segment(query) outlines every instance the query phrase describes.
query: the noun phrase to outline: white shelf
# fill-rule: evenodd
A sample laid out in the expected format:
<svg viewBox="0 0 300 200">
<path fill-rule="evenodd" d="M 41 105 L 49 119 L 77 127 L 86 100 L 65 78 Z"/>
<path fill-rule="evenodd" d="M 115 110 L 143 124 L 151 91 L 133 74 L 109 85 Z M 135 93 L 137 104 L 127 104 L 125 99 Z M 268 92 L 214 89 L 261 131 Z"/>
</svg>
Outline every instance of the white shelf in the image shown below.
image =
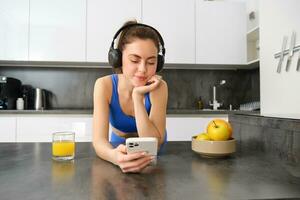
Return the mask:
<svg viewBox="0 0 300 200">
<path fill-rule="evenodd" d="M 259 26 L 256 27 L 247 32 L 247 41 L 250 41 L 254 42 L 259 39 Z"/>
<path fill-rule="evenodd" d="M 248 60 L 247 65 L 251 65 L 254 64 L 259 63 L 260 59 L 257 59 L 253 60 L 249 61 Z"/>
<path fill-rule="evenodd" d="M 259 26 L 257 26 L 247 32 L 247 63 L 251 65 L 254 63 L 257 63 L 259 60 Z M 258 49 L 257 47 L 258 45 Z"/>
</svg>

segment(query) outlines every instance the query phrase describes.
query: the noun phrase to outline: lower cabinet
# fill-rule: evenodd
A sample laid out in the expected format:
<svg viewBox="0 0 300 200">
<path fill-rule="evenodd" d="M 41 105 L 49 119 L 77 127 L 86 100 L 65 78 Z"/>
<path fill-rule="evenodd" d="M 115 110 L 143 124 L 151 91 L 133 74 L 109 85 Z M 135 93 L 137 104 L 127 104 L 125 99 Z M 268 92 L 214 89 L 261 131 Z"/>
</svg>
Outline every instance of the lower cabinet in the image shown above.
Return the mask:
<svg viewBox="0 0 300 200">
<path fill-rule="evenodd" d="M 92 116 L 68 117 L 64 115 L 50 116 L 46 116 L 28 116 L 17 117 L 17 133 L 16 142 L 52 142 L 52 133 L 56 132 L 67 131 L 71 131 L 75 132 L 75 142 L 86 142 L 92 140 Z"/>
<path fill-rule="evenodd" d="M 217 118 L 219 119 L 223 119 L 227 121 L 228 121 L 228 115 L 210 115 L 208 116 L 199 116 L 185 117 L 177 116 L 171 117 L 167 117 L 166 125 L 167 129 L 168 141 L 190 141 L 192 137 L 193 136 L 203 132 L 206 132 L 206 127 L 208 123 L 212 120 Z"/>
<path fill-rule="evenodd" d="M 2 117 L 1 115 L 0 120 L 0 142 L 15 142 L 16 140 L 16 117 Z"/>
<path fill-rule="evenodd" d="M 75 142 L 92 142 L 92 115 L 73 115 L 69 116 L 63 115 L 24 115 L 18 116 L 6 116 L 0 117 L 0 142 L 52 142 L 52 132 L 71 131 L 75 132 Z M 204 132 L 209 121 L 216 118 L 228 120 L 228 115 L 194 115 L 196 116 L 168 115 L 166 121 L 166 126 L 168 138 L 168 141 L 190 141 L 192 136 Z M 109 132 L 111 132 L 111 126 Z"/>
</svg>

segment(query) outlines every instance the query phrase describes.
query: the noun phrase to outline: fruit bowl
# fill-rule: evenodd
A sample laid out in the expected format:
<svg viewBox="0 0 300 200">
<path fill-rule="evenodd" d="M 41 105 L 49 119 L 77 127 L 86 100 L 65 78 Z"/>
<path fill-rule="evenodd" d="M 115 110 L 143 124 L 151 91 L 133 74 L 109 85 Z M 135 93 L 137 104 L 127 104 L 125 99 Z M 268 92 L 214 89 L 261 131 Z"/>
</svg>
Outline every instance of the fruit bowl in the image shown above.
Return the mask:
<svg viewBox="0 0 300 200">
<path fill-rule="evenodd" d="M 228 156 L 232 154 L 236 151 L 236 141 L 234 138 L 228 139 L 230 140 L 221 141 L 201 140 L 196 140 L 196 136 L 193 136 L 192 139 L 192 150 L 197 153 L 201 155 L 201 156 L 215 158 Z"/>
</svg>

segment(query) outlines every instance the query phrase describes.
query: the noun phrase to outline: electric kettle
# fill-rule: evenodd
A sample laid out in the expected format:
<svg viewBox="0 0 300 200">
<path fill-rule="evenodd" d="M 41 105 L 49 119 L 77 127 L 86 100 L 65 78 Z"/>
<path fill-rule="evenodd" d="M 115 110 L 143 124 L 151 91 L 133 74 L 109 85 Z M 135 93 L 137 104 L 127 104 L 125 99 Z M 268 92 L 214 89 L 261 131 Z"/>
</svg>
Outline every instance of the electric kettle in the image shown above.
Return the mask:
<svg viewBox="0 0 300 200">
<path fill-rule="evenodd" d="M 40 88 L 35 88 L 34 93 L 34 109 L 37 110 L 42 110 L 46 109 L 46 94 L 45 90 L 44 90 Z"/>
</svg>

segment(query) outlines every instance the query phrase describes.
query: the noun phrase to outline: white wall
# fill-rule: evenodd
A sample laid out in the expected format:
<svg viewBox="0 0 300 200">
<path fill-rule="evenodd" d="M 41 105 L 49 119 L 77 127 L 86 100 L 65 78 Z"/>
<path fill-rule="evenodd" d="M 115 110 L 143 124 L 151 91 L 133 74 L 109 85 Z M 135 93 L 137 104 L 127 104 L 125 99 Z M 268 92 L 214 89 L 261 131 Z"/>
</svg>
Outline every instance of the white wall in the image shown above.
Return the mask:
<svg viewBox="0 0 300 200">
<path fill-rule="evenodd" d="M 279 59 L 274 59 L 274 54 L 280 51 L 282 43 L 283 37 L 285 34 L 289 37 L 287 45 L 287 48 L 289 48 L 292 30 L 296 31 L 296 45 L 300 45 L 300 0 L 264 0 L 259 2 L 260 22 L 260 43 L 261 47 L 260 52 L 260 61 L 261 109 L 261 115 L 300 119 L 300 72 L 296 72 L 296 64 L 300 51 L 293 55 L 290 69 L 287 73 L 285 69 L 287 57 L 286 55 L 282 64 L 282 69 L 281 73 L 277 73 L 276 71 Z"/>
</svg>

